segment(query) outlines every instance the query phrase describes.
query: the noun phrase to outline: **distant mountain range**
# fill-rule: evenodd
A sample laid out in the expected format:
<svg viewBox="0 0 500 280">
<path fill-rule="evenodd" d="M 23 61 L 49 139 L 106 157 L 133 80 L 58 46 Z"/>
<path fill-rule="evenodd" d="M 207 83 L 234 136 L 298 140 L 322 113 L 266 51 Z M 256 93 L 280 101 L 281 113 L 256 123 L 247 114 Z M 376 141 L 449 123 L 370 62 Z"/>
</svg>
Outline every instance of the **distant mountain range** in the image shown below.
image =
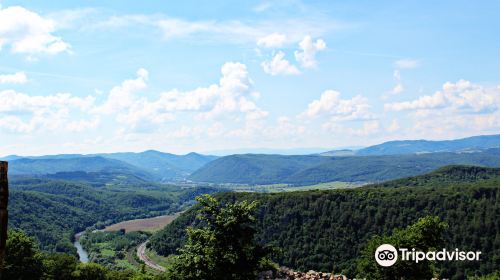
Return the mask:
<svg viewBox="0 0 500 280">
<path fill-rule="evenodd" d="M 375 182 L 422 174 L 449 164 L 465 164 L 495 167 L 500 167 L 500 134 L 499 135 L 477 136 L 455 140 L 438 141 L 418 140 L 391 141 L 357 150 L 345 149 L 307 155 L 251 154 L 240 154 L 221 157 L 191 153 L 184 155 L 178 155 L 151 150 L 139 153 L 126 152 L 122 153 L 91 154 L 87 155 L 77 154 L 48 155 L 44 156 L 8 156 L 2 159 L 10 161 L 10 175 L 25 176 L 35 175 L 48 178 L 90 182 L 97 185 L 123 181 L 130 183 L 157 182 L 168 182 L 188 179 L 197 182 L 255 184 L 264 184 L 285 183 L 295 185 L 313 184 L 332 181 L 365 182 Z M 267 148 L 267 152 L 274 151 Z M 309 149 L 301 149 L 305 152 Z"/>
<path fill-rule="evenodd" d="M 500 135 L 486 135 L 482 136 L 476 136 L 453 140 L 436 141 L 424 140 L 411 140 L 391 141 L 357 150 L 335 150 L 322 153 L 320 155 L 331 156 L 344 156 L 359 155 L 363 156 L 370 155 L 386 155 L 409 154 L 427 153 L 446 152 L 471 152 L 494 148 L 500 148 Z"/>
<path fill-rule="evenodd" d="M 126 176 L 128 181 L 132 180 L 133 182 L 144 181 L 169 181 L 182 179 L 205 164 L 217 158 L 216 156 L 208 156 L 195 153 L 191 153 L 184 155 L 177 155 L 150 150 L 139 153 L 126 153 L 92 154 L 88 155 L 74 154 L 35 156 L 24 157 L 12 155 L 1 159 L 9 161 L 9 175 L 34 175 L 67 180 L 78 178 L 85 181 L 100 181 L 100 179 L 111 180 L 109 179 Z"/>
</svg>

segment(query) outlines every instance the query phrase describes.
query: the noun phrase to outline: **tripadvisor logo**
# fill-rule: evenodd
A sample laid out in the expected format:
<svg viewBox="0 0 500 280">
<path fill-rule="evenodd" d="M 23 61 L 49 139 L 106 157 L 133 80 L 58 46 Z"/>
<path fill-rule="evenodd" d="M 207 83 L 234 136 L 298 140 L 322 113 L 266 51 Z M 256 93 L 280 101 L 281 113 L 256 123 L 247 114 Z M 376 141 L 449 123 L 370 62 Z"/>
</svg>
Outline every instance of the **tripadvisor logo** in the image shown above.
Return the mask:
<svg viewBox="0 0 500 280">
<path fill-rule="evenodd" d="M 387 267 L 391 266 L 395 264 L 398 258 L 398 253 L 396 249 L 396 248 L 389 244 L 383 244 L 378 247 L 375 253 L 375 258 L 378 264 L 382 266 Z"/>
<path fill-rule="evenodd" d="M 480 251 L 472 252 L 474 251 L 460 251 L 457 249 L 450 251 L 443 249 L 439 251 L 428 251 L 430 252 L 416 251 L 414 248 L 410 250 L 406 248 L 399 248 L 399 251 L 393 246 L 389 244 L 383 244 L 378 247 L 375 252 L 375 257 L 376 261 L 380 266 L 389 267 L 396 263 L 400 254 L 400 261 L 412 261 L 416 263 L 426 260 L 431 261 L 479 261 L 481 253 Z"/>
</svg>

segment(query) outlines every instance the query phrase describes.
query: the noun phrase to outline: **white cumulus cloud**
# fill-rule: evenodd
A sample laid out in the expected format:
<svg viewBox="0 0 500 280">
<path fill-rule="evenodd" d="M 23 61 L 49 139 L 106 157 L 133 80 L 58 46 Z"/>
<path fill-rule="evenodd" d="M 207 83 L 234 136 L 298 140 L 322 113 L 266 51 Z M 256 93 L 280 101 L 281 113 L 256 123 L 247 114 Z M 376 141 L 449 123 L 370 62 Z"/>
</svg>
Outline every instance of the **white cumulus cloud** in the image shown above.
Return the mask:
<svg viewBox="0 0 500 280">
<path fill-rule="evenodd" d="M 260 37 L 257 41 L 257 45 L 262 47 L 271 48 L 275 48 L 282 47 L 286 41 L 286 39 L 287 39 L 285 34 L 277 33 L 273 33 L 266 36 L 262 37 Z"/>
<path fill-rule="evenodd" d="M 300 71 L 293 65 L 287 60 L 284 58 L 285 54 L 279 50 L 270 61 L 265 61 L 261 63 L 261 65 L 265 73 L 267 73 L 271 75 L 296 75 L 300 74 Z"/>
<path fill-rule="evenodd" d="M 486 88 L 482 86 L 473 84 L 470 81 L 460 80 L 455 83 L 448 82 L 443 85 L 443 91 L 438 91 L 431 95 L 424 95 L 412 101 L 389 103 L 385 104 L 385 108 L 392 111 L 413 110 L 444 108 L 451 108 L 462 111 L 479 113 L 486 110 L 498 110 L 500 103 L 500 95 L 498 91 L 493 88 Z"/>
<path fill-rule="evenodd" d="M 27 75 L 23 72 L 17 72 L 13 74 L 8 74 L 0 75 L 0 84 L 23 84 L 27 82 Z"/>
<path fill-rule="evenodd" d="M 321 39 L 316 40 L 314 43 L 311 36 L 306 36 L 299 44 L 301 51 L 296 51 L 295 56 L 296 60 L 300 63 L 303 68 L 313 68 L 317 66 L 316 53 L 325 49 L 326 49 L 326 43 Z"/>
<path fill-rule="evenodd" d="M 327 90 L 321 95 L 320 99 L 314 101 L 309 104 L 307 109 L 299 116 L 309 118 L 314 118 L 320 116 L 329 116 L 336 120 L 340 120 L 344 121 L 349 120 L 365 120 L 373 118 L 373 116 L 370 112 L 370 106 L 367 99 L 359 95 L 349 99 L 341 99 L 339 92 L 332 90 Z"/>
<path fill-rule="evenodd" d="M 260 109 L 252 100 L 260 95 L 253 90 L 252 82 L 245 65 L 237 62 L 227 62 L 221 68 L 221 77 L 219 83 L 210 85 L 206 87 L 200 87 L 190 91 L 171 90 L 163 93 L 156 99 L 151 100 L 136 93 L 146 87 L 147 70 L 139 70 L 137 79 L 127 80 L 120 85 L 112 89 L 105 104 L 98 110 L 103 113 L 117 113 L 117 121 L 135 129 L 153 129 L 176 119 L 176 115 L 180 113 L 194 113 L 196 118 L 205 119 L 226 118 L 237 115 L 242 115 L 248 120 L 258 120 L 266 117 L 268 113 Z"/>
<path fill-rule="evenodd" d="M 436 137 L 449 137 L 450 133 L 456 133 L 462 131 L 473 133 L 496 132 L 500 126 L 500 88 L 496 87 L 487 87 L 464 80 L 460 80 L 454 83 L 448 82 L 442 85 L 442 90 L 437 91 L 431 95 L 424 95 L 410 101 L 389 103 L 385 104 L 385 109 L 389 111 L 409 111 L 409 116 L 413 119 L 412 130 L 418 133 L 431 133 Z"/>
<path fill-rule="evenodd" d="M 85 116 L 90 111 L 94 104 L 95 98 L 91 96 L 83 97 L 77 97 L 67 93 L 61 93 L 45 96 L 32 96 L 24 93 L 20 93 L 13 90 L 6 90 L 0 92 L 0 122 L 0 128 L 13 132 L 26 133 L 32 132 L 38 129 L 54 131 L 58 130 L 75 131 L 80 131 L 86 128 L 95 127 L 99 124 L 99 119 L 95 117 L 88 119 L 84 117 L 80 118 L 74 116 L 69 112 L 79 112 Z"/>
<path fill-rule="evenodd" d="M 54 34 L 56 30 L 56 26 L 55 22 L 36 13 L 19 6 L 14 6 L 3 9 L 0 6 L 0 49 L 6 46 L 10 46 L 11 52 L 31 55 L 43 53 L 48 54 L 56 54 L 70 50 L 70 45 Z"/>
<path fill-rule="evenodd" d="M 147 70 L 141 68 L 137 72 L 137 78 L 123 81 L 121 85 L 113 87 L 109 93 L 107 97 L 107 101 L 96 109 L 97 113 L 98 112 L 109 114 L 120 112 L 121 110 L 130 108 L 136 100 L 136 96 L 139 91 L 146 88 L 146 82 L 148 78 L 148 74 Z"/>
</svg>

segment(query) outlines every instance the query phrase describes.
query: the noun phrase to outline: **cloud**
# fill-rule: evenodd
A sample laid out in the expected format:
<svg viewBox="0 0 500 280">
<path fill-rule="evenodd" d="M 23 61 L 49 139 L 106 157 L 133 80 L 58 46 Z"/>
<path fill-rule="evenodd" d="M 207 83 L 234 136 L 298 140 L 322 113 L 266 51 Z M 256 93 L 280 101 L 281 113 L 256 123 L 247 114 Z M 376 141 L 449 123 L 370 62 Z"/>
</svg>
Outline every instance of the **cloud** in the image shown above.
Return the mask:
<svg viewBox="0 0 500 280">
<path fill-rule="evenodd" d="M 95 101 L 95 97 L 89 96 L 84 98 L 72 96 L 70 93 L 59 93 L 54 95 L 42 96 L 32 96 L 11 90 L 0 91 L 0 109 L 0 113 L 27 112 L 33 112 L 54 109 L 60 109 L 77 108 L 87 112 L 93 105 Z"/>
<path fill-rule="evenodd" d="M 394 95 L 400 94 L 404 92 L 405 88 L 402 82 L 401 74 L 400 70 L 405 69 L 412 69 L 418 67 L 420 63 L 418 60 L 412 59 L 401 59 L 394 62 L 394 64 L 395 68 L 393 76 L 395 80 L 398 83 L 392 88 L 393 89 L 389 92 Z"/>
<path fill-rule="evenodd" d="M 63 39 L 54 35 L 56 28 L 55 22 L 51 19 L 45 18 L 36 13 L 19 6 L 14 6 L 3 9 L 0 6 L 0 50 L 5 46 L 10 46 L 11 53 L 16 53 L 32 55 L 39 54 L 49 54 L 53 55 L 59 53 L 69 51 L 70 45 L 62 40 Z"/>
<path fill-rule="evenodd" d="M 95 21 L 99 11 L 95 8 L 79 8 L 73 9 L 60 10 L 50 13 L 46 15 L 49 19 L 53 21 L 58 30 L 65 29 L 80 28 L 78 27 L 89 23 L 90 22 Z"/>
<path fill-rule="evenodd" d="M 444 108 L 453 108 L 454 110 L 472 113 L 480 113 L 484 111 L 498 110 L 500 103 L 500 92 L 494 88 L 485 88 L 481 86 L 473 84 L 470 81 L 460 80 L 456 83 L 448 82 L 443 85 L 443 90 L 435 92 L 433 95 L 424 95 L 412 101 L 389 103 L 385 104 L 385 109 L 394 111 L 411 110 L 418 110 Z"/>
<path fill-rule="evenodd" d="M 404 87 L 401 80 L 401 75 L 399 70 L 397 68 L 394 72 L 393 76 L 397 83 L 390 92 L 395 95 L 402 93 L 404 91 Z"/>
<path fill-rule="evenodd" d="M 38 129 L 54 131 L 56 130 L 71 131 L 78 131 L 82 128 L 96 127 L 99 123 L 99 119 L 94 117 L 90 120 L 82 118 L 74 119 L 75 118 L 70 112 L 79 112 L 84 115 L 90 111 L 94 104 L 96 98 L 89 96 L 84 98 L 73 96 L 68 93 L 61 93 L 45 96 L 32 96 L 12 90 L 6 90 L 0 92 L 0 122 L 0 128 L 13 132 L 26 133 L 32 132 Z"/>
<path fill-rule="evenodd" d="M 271 61 L 265 61 L 261 63 L 262 69 L 263 67 L 264 72 L 273 75 L 296 75 L 300 74 L 300 71 L 295 66 L 291 64 L 288 60 L 284 59 L 285 54 L 280 51 L 276 53 Z"/>
<path fill-rule="evenodd" d="M 136 73 L 137 77 L 136 79 L 126 80 L 119 85 L 112 88 L 107 97 L 107 101 L 102 105 L 96 108 L 96 112 L 108 114 L 119 112 L 124 109 L 130 108 L 134 103 L 136 99 L 135 96 L 137 92 L 146 88 L 146 82 L 148 78 L 148 71 L 141 68 Z"/>
<path fill-rule="evenodd" d="M 413 59 L 408 59 L 401 59 L 394 62 L 395 67 L 399 69 L 410 69 L 417 68 L 420 64 L 421 63 L 417 60 Z"/>
<path fill-rule="evenodd" d="M 442 90 L 434 92 L 434 94 L 421 96 L 414 100 L 402 102 L 388 103 L 384 105 L 385 109 L 389 111 L 408 111 L 411 118 L 413 119 L 412 130 L 427 134 L 432 133 L 440 137 L 448 136 L 452 133 L 458 133 L 462 131 L 484 133 L 484 131 L 497 131 L 500 126 L 500 88 L 496 87 L 486 87 L 464 80 L 460 80 L 454 83 L 450 82 L 443 83 Z"/>
<path fill-rule="evenodd" d="M 10 74 L 0 75 L 0 84 L 9 84 L 7 83 L 14 84 L 23 84 L 27 82 L 27 75 L 23 72 L 17 72 L 13 74 Z"/>
<path fill-rule="evenodd" d="M 218 83 L 188 91 L 173 90 L 161 93 L 157 97 L 152 99 L 150 95 L 143 93 L 147 89 L 148 71 L 142 68 L 138 70 L 134 79 L 128 79 L 111 89 L 104 98 L 99 97 L 100 103 L 96 96 L 78 97 L 68 93 L 61 93 L 44 96 L 33 96 L 11 90 L 0 91 L 0 128 L 11 131 L 26 133 L 41 129 L 52 131 L 59 130 L 76 132 L 97 127 L 100 123 L 101 116 L 110 116 L 112 120 L 122 125 L 120 129 L 136 132 L 151 132 L 162 128 L 176 119 L 177 115 L 191 113 L 185 117 L 195 120 L 228 120 L 236 122 L 243 120 L 248 128 L 269 116 L 267 112 L 259 108 L 255 102 L 261 95 L 253 89 L 253 83 L 249 76 L 245 65 L 237 62 L 227 62 L 221 68 L 221 77 Z M 212 135 L 216 134 L 220 127 L 212 127 L 208 133 Z"/>
<path fill-rule="evenodd" d="M 326 116 L 331 118 L 336 121 L 368 120 L 374 117 L 370 112 L 371 107 L 367 99 L 359 95 L 349 99 L 341 99 L 339 92 L 332 90 L 327 90 L 321 95 L 320 99 L 314 101 L 309 104 L 307 110 L 300 114 L 300 117 L 312 119 L 321 116 Z"/>
<path fill-rule="evenodd" d="M 287 39 L 285 34 L 275 33 L 273 33 L 266 36 L 262 37 L 257 40 L 257 45 L 261 47 L 272 48 L 276 48 L 281 47 L 285 44 L 286 40 Z"/>
<path fill-rule="evenodd" d="M 272 41 L 271 45 L 276 44 L 283 40 L 284 35 L 286 39 L 283 43 L 291 43 L 298 42 L 308 35 L 315 37 L 322 36 L 332 31 L 346 28 L 347 24 L 342 23 L 326 18 L 321 18 L 309 16 L 300 18 L 296 17 L 277 20 L 226 20 L 222 21 L 216 20 L 191 20 L 159 14 L 150 15 L 144 14 L 130 14 L 128 15 L 110 16 L 103 20 L 94 20 L 92 23 L 85 26 L 86 29 L 101 29 L 108 30 L 112 28 L 128 28 L 133 32 L 142 27 L 146 27 L 149 29 L 140 29 L 142 33 L 145 30 L 154 31 L 154 35 L 158 38 L 158 31 L 162 32 L 160 37 L 167 41 L 171 40 L 190 39 L 195 43 L 216 42 L 222 42 L 226 44 L 254 44 L 261 39 L 269 36 L 275 34 L 261 42 L 262 46 L 266 45 Z"/>
<path fill-rule="evenodd" d="M 200 87 L 190 91 L 173 90 L 161 93 L 157 99 L 151 100 L 137 93 L 146 88 L 147 71 L 143 69 L 139 70 L 136 79 L 124 81 L 121 85 L 112 89 L 105 104 L 99 107 L 97 111 L 106 114 L 117 114 L 117 121 L 128 126 L 133 129 L 146 131 L 157 128 L 176 119 L 176 115 L 180 113 L 195 113 L 195 118 L 202 119 L 230 118 L 234 116 L 243 115 L 247 121 L 260 120 L 269 114 L 261 109 L 252 101 L 260 95 L 253 90 L 252 82 L 245 65 L 237 62 L 227 62 L 221 68 L 221 77 L 219 83 L 210 85 L 206 87 Z"/>
<path fill-rule="evenodd" d="M 393 132 L 399 131 L 400 129 L 401 128 L 399 123 L 398 120 L 393 120 L 390 125 L 387 129 L 387 131 L 392 133 Z"/>
<path fill-rule="evenodd" d="M 306 36 L 299 44 L 299 46 L 302 51 L 295 51 L 295 56 L 296 60 L 300 63 L 303 68 L 313 68 L 317 66 L 317 62 L 315 56 L 317 52 L 326 49 L 326 43 L 321 39 L 316 40 L 316 42 L 313 42 L 311 36 Z"/>
<path fill-rule="evenodd" d="M 399 83 L 395 86 L 394 87 L 391 92 L 394 94 L 399 94 L 403 92 L 404 90 L 404 86 L 400 83 Z"/>
</svg>

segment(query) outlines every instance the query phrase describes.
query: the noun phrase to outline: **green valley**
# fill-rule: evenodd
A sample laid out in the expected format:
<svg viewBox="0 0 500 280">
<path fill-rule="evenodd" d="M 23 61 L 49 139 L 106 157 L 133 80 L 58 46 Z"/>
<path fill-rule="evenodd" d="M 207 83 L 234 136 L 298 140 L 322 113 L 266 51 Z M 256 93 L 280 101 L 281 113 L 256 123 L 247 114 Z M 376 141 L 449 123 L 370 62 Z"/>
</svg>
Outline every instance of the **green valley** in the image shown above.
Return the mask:
<svg viewBox="0 0 500 280">
<path fill-rule="evenodd" d="M 316 270 L 341 272 L 348 275 L 356 275 L 356 261 L 369 238 L 375 235 L 390 234 L 396 228 L 403 228 L 413 223 L 419 218 L 429 215 L 439 216 L 449 227 L 444 234 L 446 248 L 459 248 L 482 251 L 485 259 L 479 263 L 436 263 L 442 276 L 460 279 L 465 275 L 490 273 L 498 268 L 497 261 L 500 256 L 500 224 L 498 219 L 500 192 L 500 169 L 460 166 L 454 166 L 441 169 L 430 174 L 351 189 L 264 194 L 254 193 L 231 193 L 217 194 L 217 198 L 227 203 L 244 200 L 257 201 L 259 205 L 256 224 L 258 241 L 276 249 L 272 259 L 282 265 L 301 270 Z M 150 246 L 162 255 L 175 254 L 177 249 L 184 243 L 186 225 L 199 226 L 195 221 L 196 206 L 182 215 L 163 230 L 152 237 Z"/>
</svg>

